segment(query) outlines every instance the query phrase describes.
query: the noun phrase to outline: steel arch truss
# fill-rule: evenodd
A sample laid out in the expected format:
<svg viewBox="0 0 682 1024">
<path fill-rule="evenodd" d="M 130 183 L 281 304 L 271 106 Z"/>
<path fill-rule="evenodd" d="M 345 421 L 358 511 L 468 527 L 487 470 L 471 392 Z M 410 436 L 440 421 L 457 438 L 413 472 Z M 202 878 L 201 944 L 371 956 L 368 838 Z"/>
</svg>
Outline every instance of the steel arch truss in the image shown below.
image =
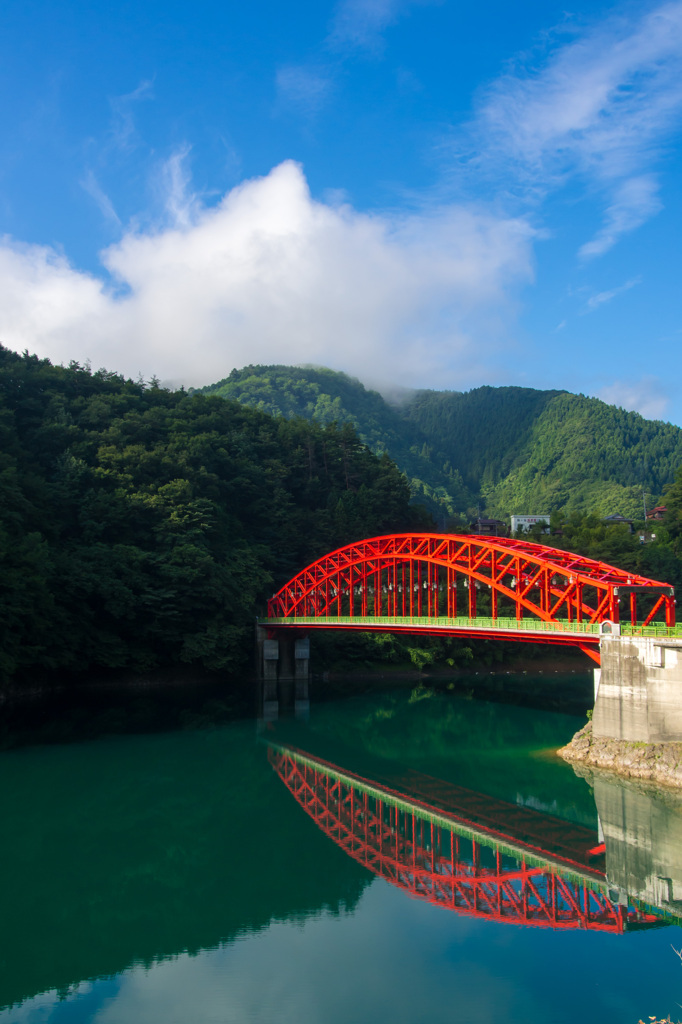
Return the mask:
<svg viewBox="0 0 682 1024">
<path fill-rule="evenodd" d="M 608 896 L 583 880 L 563 876 L 550 866 L 531 865 L 509 856 L 492 842 L 467 839 L 420 813 L 417 807 L 411 812 L 386 799 L 320 768 L 281 748 L 270 748 L 268 755 L 272 765 L 295 799 L 322 831 L 355 860 L 409 895 L 469 916 L 522 925 L 560 929 L 586 929 L 621 933 L 628 923 L 656 921 L 650 916 L 612 903 Z"/>
<path fill-rule="evenodd" d="M 519 540 L 475 536 L 421 533 L 380 536 L 344 546 L 307 566 L 268 601 L 268 618 L 275 619 L 364 617 L 397 619 L 477 617 L 481 613 L 495 620 L 506 614 L 521 623 L 525 616 L 564 626 L 620 621 L 622 601 L 633 626 L 638 624 L 637 598 L 648 597 L 640 625 L 647 626 L 657 615 L 664 614 L 667 627 L 675 625 L 674 589 L 668 584 L 622 570 L 608 564 L 540 544 Z M 485 596 L 486 611 L 480 613 L 481 591 Z"/>
</svg>

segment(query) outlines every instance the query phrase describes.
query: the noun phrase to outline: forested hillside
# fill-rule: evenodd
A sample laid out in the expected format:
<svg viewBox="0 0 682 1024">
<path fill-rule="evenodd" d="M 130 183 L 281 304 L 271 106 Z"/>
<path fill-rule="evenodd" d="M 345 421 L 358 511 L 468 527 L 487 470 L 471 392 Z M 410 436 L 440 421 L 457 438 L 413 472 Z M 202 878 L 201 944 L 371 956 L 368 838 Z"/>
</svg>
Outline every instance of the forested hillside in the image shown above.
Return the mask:
<svg viewBox="0 0 682 1024">
<path fill-rule="evenodd" d="M 344 374 L 325 369 L 276 366 L 253 366 L 233 371 L 225 380 L 201 389 L 285 417 L 300 416 L 320 422 L 353 422 L 363 440 L 376 451 L 387 451 L 409 478 L 414 496 L 427 501 L 438 521 L 464 522 L 479 510 L 501 517 L 524 512 L 576 511 L 603 516 L 617 511 L 633 518 L 642 514 L 644 488 L 648 507 L 657 504 L 682 462 L 682 430 L 670 424 L 654 421 L 594 399 L 559 391 L 543 391 L 514 387 L 483 387 L 467 392 L 416 391 L 399 404 L 391 403 Z"/>
<path fill-rule="evenodd" d="M 423 430 L 441 459 L 449 456 L 471 490 L 478 489 L 490 514 L 505 516 L 517 512 L 565 510 L 607 515 L 617 511 L 636 519 L 643 515 L 643 487 L 649 508 L 656 504 L 682 464 L 682 430 L 672 424 L 646 420 L 642 416 L 582 395 L 528 389 L 483 387 L 464 394 L 441 392 L 418 392 L 405 408 L 406 415 Z"/>
<path fill-rule="evenodd" d="M 476 503 L 475 494 L 464 486 L 460 473 L 451 466 L 445 458 L 433 459 L 424 432 L 418 424 L 407 419 L 401 407 L 389 404 L 378 392 L 366 388 L 358 381 L 344 374 L 324 368 L 275 366 L 251 366 L 233 372 L 224 380 L 200 389 L 200 393 L 220 395 L 276 416 L 301 417 L 326 425 L 334 422 L 352 424 L 363 441 L 376 453 L 387 452 L 407 476 L 415 499 L 425 503 L 441 522 Z"/>
<path fill-rule="evenodd" d="M 0 557 L 3 585 L 0 594 L 0 684 L 15 679 L 30 681 L 54 671 L 87 672 L 99 668 L 142 670 L 181 662 L 216 669 L 241 667 L 250 657 L 253 619 L 273 590 L 314 557 L 362 535 L 424 526 L 419 511 L 410 505 L 408 484 L 390 460 L 370 453 L 349 424 L 323 426 L 300 419 L 279 419 L 222 398 L 175 392 L 72 365 L 66 368 L 0 348 Z"/>
</svg>

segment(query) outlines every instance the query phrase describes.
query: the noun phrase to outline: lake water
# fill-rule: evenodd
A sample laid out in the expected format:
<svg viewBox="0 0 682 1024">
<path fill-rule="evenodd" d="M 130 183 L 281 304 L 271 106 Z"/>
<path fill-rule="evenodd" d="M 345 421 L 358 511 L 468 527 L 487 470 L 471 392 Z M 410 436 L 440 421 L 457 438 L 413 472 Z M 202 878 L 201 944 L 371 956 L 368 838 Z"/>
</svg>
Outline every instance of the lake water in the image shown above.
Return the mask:
<svg viewBox="0 0 682 1024">
<path fill-rule="evenodd" d="M 162 715 L 148 696 L 102 712 L 71 710 L 67 728 L 52 711 L 38 732 L 6 730 L 0 761 L 0 819 L 2 823 L 2 934 L 0 940 L 0 1022 L 139 1024 L 439 1022 L 634 1022 L 655 1015 L 682 1018 L 682 928 L 682 799 L 599 778 L 588 783 L 552 753 L 585 721 L 569 715 L 471 699 L 441 687 L 408 686 L 312 705 L 308 716 L 275 721 L 229 720 L 230 710 L 216 694 L 185 707 L 178 692 Z"/>
</svg>

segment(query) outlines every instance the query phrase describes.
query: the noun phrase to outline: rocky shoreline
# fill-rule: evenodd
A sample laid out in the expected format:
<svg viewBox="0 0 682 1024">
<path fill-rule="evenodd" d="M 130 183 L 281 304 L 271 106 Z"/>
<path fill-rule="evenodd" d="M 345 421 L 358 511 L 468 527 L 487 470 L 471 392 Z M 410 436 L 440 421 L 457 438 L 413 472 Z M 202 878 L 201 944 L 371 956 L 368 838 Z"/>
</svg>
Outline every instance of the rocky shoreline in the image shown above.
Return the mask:
<svg viewBox="0 0 682 1024">
<path fill-rule="evenodd" d="M 588 722 L 573 738 L 571 742 L 556 752 L 566 761 L 612 772 L 620 776 L 651 781 L 658 784 L 682 789 L 682 742 L 654 743 L 650 744 L 592 737 L 592 723 Z"/>
</svg>

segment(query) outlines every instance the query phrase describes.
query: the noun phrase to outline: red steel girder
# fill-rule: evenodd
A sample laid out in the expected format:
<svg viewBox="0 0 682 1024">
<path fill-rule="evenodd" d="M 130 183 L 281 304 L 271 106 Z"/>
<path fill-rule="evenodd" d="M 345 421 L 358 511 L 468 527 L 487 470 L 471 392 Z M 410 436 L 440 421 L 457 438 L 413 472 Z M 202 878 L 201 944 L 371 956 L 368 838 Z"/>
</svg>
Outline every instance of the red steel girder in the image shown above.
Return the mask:
<svg viewBox="0 0 682 1024">
<path fill-rule="evenodd" d="M 646 620 L 647 624 L 658 610 L 664 607 L 667 625 L 674 625 L 674 591 L 670 585 L 600 562 L 544 545 L 518 540 L 475 536 L 419 533 L 386 535 L 349 544 L 330 553 L 303 569 L 268 602 L 268 618 L 324 617 L 355 614 L 357 597 L 361 615 L 392 615 L 398 607 L 398 594 L 403 615 L 432 616 L 440 609 L 438 595 L 445 588 L 449 610 L 451 593 L 459 576 L 469 588 L 469 616 L 475 618 L 477 587 L 489 587 L 496 617 L 498 598 L 505 598 L 514 605 L 516 617 L 521 621 L 524 612 L 548 622 L 558 622 L 558 610 L 565 610 L 568 621 L 585 622 L 619 621 L 619 593 L 630 594 L 631 615 L 634 620 L 636 592 L 661 595 Z"/>
</svg>

